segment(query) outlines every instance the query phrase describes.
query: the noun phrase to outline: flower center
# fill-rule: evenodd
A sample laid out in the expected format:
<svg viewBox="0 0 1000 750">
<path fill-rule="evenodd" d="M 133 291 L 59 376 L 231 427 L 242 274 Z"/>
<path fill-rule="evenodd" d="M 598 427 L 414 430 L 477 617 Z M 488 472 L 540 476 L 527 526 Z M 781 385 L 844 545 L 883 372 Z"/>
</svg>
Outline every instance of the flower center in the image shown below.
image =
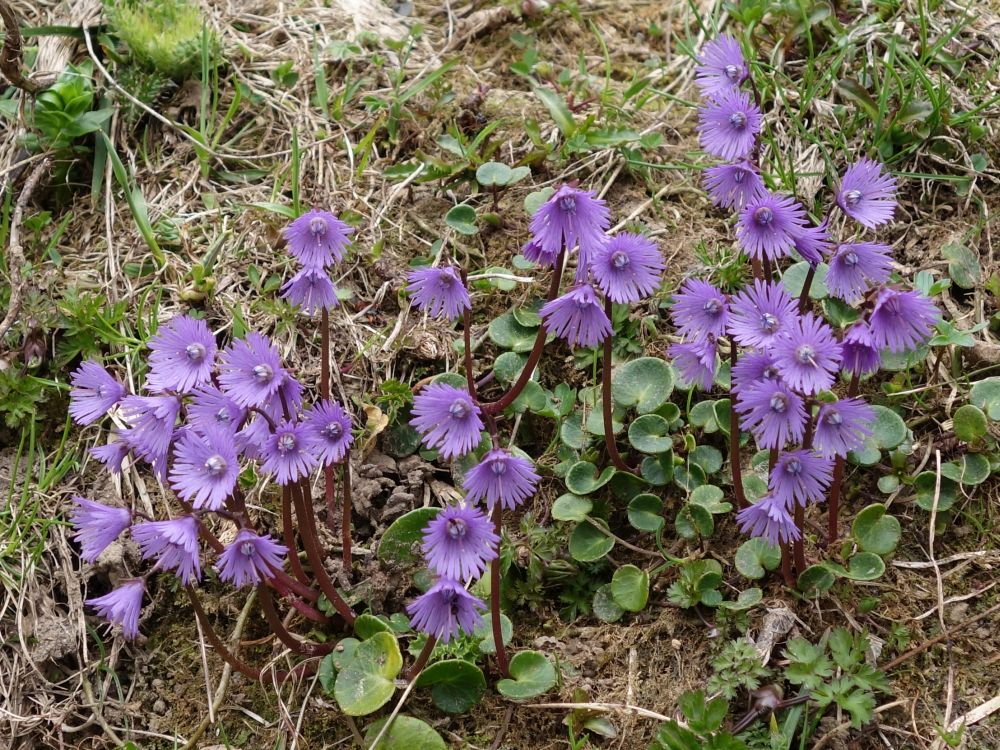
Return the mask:
<svg viewBox="0 0 1000 750">
<path fill-rule="evenodd" d="M 729 118 L 729 122 L 735 129 L 743 129 L 747 123 L 747 117 L 745 113 L 741 111 L 736 111 L 731 114 Z"/>
<path fill-rule="evenodd" d="M 326 438 L 332 440 L 338 440 L 343 434 L 343 426 L 338 422 L 333 421 L 327 424 L 321 431 L 322 435 Z"/>
<path fill-rule="evenodd" d="M 753 216 L 754 220 L 758 225 L 765 226 L 771 223 L 774 217 L 773 211 L 770 207 L 762 206 L 755 210 Z"/>
<path fill-rule="evenodd" d="M 561 197 L 558 202 L 559 208 L 563 211 L 569 213 L 576 213 L 576 198 L 570 195 Z"/>
<path fill-rule="evenodd" d="M 739 67 L 733 64 L 729 64 L 724 67 L 724 72 L 727 78 L 728 78 L 732 81 L 737 81 L 741 75 L 741 71 Z"/>
<path fill-rule="evenodd" d="M 741 184 L 744 180 L 746 176 L 746 170 L 737 168 L 733 173 L 732 180 L 737 184 Z"/>
<path fill-rule="evenodd" d="M 842 415 L 838 412 L 832 410 L 826 417 L 825 421 L 829 424 L 833 426 L 839 426 L 843 423 L 843 419 Z"/>
<path fill-rule="evenodd" d="M 328 230 L 327 222 L 321 217 L 317 217 L 310 218 L 309 225 L 309 230 L 314 237 L 320 237 L 326 234 Z"/>
<path fill-rule="evenodd" d="M 816 353 L 812 346 L 805 344 L 797 347 L 795 354 L 796 359 L 800 364 L 816 365 L 816 361 L 815 357 Z"/>
<path fill-rule="evenodd" d="M 777 368 L 773 365 L 769 365 L 764 368 L 762 375 L 764 379 L 774 380 L 779 378 L 780 374 Z"/>
<path fill-rule="evenodd" d="M 277 446 L 280 453 L 285 454 L 295 451 L 297 443 L 295 435 L 291 433 L 284 433 L 279 438 L 277 442 Z"/>
<path fill-rule="evenodd" d="M 239 549 L 240 553 L 246 557 L 253 557 L 255 553 L 255 547 L 252 541 L 247 540 L 241 543 Z"/>
<path fill-rule="evenodd" d="M 782 393 L 775 393 L 770 400 L 770 407 L 772 411 L 780 414 L 786 411 L 788 403 L 788 397 Z"/>
<path fill-rule="evenodd" d="M 231 416 L 226 408 L 223 407 L 218 410 L 215 415 L 215 420 L 222 424 L 229 424 L 231 420 Z"/>
<path fill-rule="evenodd" d="M 464 399 L 458 399 L 451 404 L 448 410 L 450 416 L 455 419 L 460 420 L 466 418 L 470 412 L 469 405 Z"/>
<path fill-rule="evenodd" d="M 273 377 L 273 370 L 268 364 L 258 364 L 252 368 L 252 376 L 257 383 L 264 384 L 269 382 Z"/>
<path fill-rule="evenodd" d="M 206 349 L 201 343 L 190 343 L 185 349 L 186 355 L 191 362 L 199 362 L 206 356 Z"/>
<path fill-rule="evenodd" d="M 464 538 L 467 532 L 467 524 L 463 519 L 457 518 L 452 518 L 447 521 L 447 532 L 450 539 L 457 540 Z"/>
<path fill-rule="evenodd" d="M 614 268 L 621 270 L 627 267 L 630 263 L 630 259 L 628 255 L 621 251 L 617 251 L 612 254 L 611 261 Z"/>
<path fill-rule="evenodd" d="M 215 454 L 206 459 L 204 466 L 210 476 L 216 477 L 219 476 L 225 472 L 227 468 L 227 462 L 221 455 Z"/>
<path fill-rule="evenodd" d="M 760 327 L 762 331 L 771 334 L 775 333 L 778 329 L 779 325 L 779 321 L 773 314 L 765 312 L 761 314 L 760 321 Z"/>
<path fill-rule="evenodd" d="M 793 475 L 799 475 L 802 471 L 802 464 L 799 458 L 791 458 L 786 465 L 786 473 Z"/>
<path fill-rule="evenodd" d="M 711 298 L 704 303 L 703 310 L 706 314 L 713 315 L 718 315 L 722 308 L 722 302 L 717 298 Z"/>
<path fill-rule="evenodd" d="M 857 253 L 853 251 L 851 251 L 844 254 L 843 261 L 845 265 L 852 267 L 856 266 L 858 264 L 859 260 Z"/>
<path fill-rule="evenodd" d="M 491 469 L 494 475 L 499 477 L 505 473 L 507 469 L 507 465 L 505 460 L 501 458 L 497 458 L 492 461 L 491 465 Z"/>
<path fill-rule="evenodd" d="M 861 200 L 863 196 L 860 190 L 855 189 L 845 191 L 844 198 L 845 203 L 849 206 L 856 206 Z"/>
</svg>

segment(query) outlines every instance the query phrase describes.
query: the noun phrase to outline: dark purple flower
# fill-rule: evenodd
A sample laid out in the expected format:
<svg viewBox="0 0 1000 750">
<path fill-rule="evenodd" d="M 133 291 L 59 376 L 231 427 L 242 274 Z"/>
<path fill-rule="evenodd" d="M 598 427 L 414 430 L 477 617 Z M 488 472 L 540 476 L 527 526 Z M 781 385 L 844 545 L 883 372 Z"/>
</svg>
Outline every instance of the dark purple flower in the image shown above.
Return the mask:
<svg viewBox="0 0 1000 750">
<path fill-rule="evenodd" d="M 406 607 L 406 611 L 410 614 L 412 626 L 417 630 L 437 638 L 441 643 L 447 643 L 461 632 L 471 634 L 482 622 L 481 612 L 486 609 L 485 604 L 467 591 L 456 581 L 446 578 L 441 578 L 426 592 Z"/>
<path fill-rule="evenodd" d="M 180 400 L 174 396 L 132 396 L 125 397 L 122 403 L 122 414 L 131 428 L 121 433 L 134 452 L 152 464 L 159 464 L 166 458 L 173 436 L 174 428 L 181 406 Z M 166 466 L 157 466 L 162 469 Z"/>
<path fill-rule="evenodd" d="M 783 336 L 772 344 L 772 354 L 783 379 L 791 388 L 809 394 L 828 389 L 832 386 L 842 358 L 841 346 L 827 325 L 810 312 L 795 319 Z"/>
<path fill-rule="evenodd" d="M 423 531 L 422 549 L 429 569 L 438 575 L 455 580 L 464 580 L 477 577 L 485 571 L 488 562 L 496 558 L 498 554 L 499 537 L 494 533 L 491 521 L 479 508 L 466 505 L 453 505 L 447 507 L 434 517 Z"/>
<path fill-rule="evenodd" d="M 711 390 L 716 370 L 716 345 L 714 340 L 709 339 L 681 343 L 671 345 L 668 350 L 669 356 L 673 359 L 673 363 L 680 372 L 682 382 L 687 387 L 697 386 L 705 391 Z"/>
<path fill-rule="evenodd" d="M 130 451 L 129 445 L 123 439 L 119 439 L 103 445 L 96 446 L 90 449 L 90 454 L 104 465 L 112 474 L 116 474 L 120 473 L 123 461 Z"/>
<path fill-rule="evenodd" d="M 572 346 L 596 347 L 613 333 L 611 323 L 594 288 L 587 283 L 573 287 L 561 296 L 547 303 L 541 308 L 540 313 L 545 329 L 564 339 Z"/>
<path fill-rule="evenodd" d="M 81 558 L 88 563 L 93 563 L 108 545 L 112 543 L 121 533 L 131 525 L 131 514 L 128 509 L 108 506 L 79 496 L 73 496 L 73 501 L 76 505 L 70 519 L 75 531 L 73 537 L 81 546 Z"/>
<path fill-rule="evenodd" d="M 655 243 L 640 235 L 626 232 L 622 232 L 612 237 L 607 245 L 596 253 L 591 265 L 591 271 L 598 286 L 604 294 L 614 302 L 624 304 L 633 304 L 650 295 L 658 288 L 664 267 L 662 255 Z"/>
<path fill-rule="evenodd" d="M 349 237 L 354 230 L 329 212 L 313 209 L 294 220 L 284 231 L 289 253 L 304 265 L 315 268 L 324 268 L 343 259 Z"/>
<path fill-rule="evenodd" d="M 761 112 L 751 100 L 748 94 L 737 89 L 729 89 L 708 102 L 700 108 L 698 128 L 700 143 L 704 151 L 727 161 L 742 159 L 750 153 L 760 132 L 762 120 Z"/>
<path fill-rule="evenodd" d="M 750 200 L 742 210 L 737 227 L 737 239 L 742 250 L 750 256 L 757 259 L 764 258 L 774 259 L 789 255 L 794 247 L 796 239 L 806 227 L 804 209 L 793 198 L 765 193 L 763 196 Z"/>
<path fill-rule="evenodd" d="M 311 443 L 312 450 L 322 465 L 331 465 L 342 460 L 353 441 L 352 425 L 351 418 L 336 401 L 322 401 L 311 408 L 303 416 L 303 426 L 306 434 Z"/>
<path fill-rule="evenodd" d="M 534 214 L 530 223 L 530 230 L 541 251 L 555 257 L 564 249 L 568 251 L 575 247 L 579 247 L 579 254 L 576 281 L 585 281 L 590 261 L 594 254 L 607 243 L 606 231 L 610 224 L 610 214 L 604 200 L 597 198 L 593 192 L 578 189 L 569 185 L 562 185 Z"/>
<path fill-rule="evenodd" d="M 705 45 L 699 58 L 695 81 L 703 96 L 711 98 L 731 90 L 737 89 L 750 73 L 739 44 L 733 37 L 727 34 L 723 34 Z"/>
<path fill-rule="evenodd" d="M 539 477 L 530 461 L 507 450 L 496 448 L 486 453 L 479 464 L 469 470 L 464 479 L 464 487 L 466 491 L 466 500 L 471 503 L 484 499 L 488 507 L 492 508 L 499 501 L 505 510 L 512 510 L 534 494 Z"/>
<path fill-rule="evenodd" d="M 286 375 L 277 348 L 268 338 L 252 331 L 245 338 L 234 341 L 222 352 L 218 378 L 221 389 L 238 404 L 245 407 L 261 406 L 272 396 L 276 394 Z"/>
<path fill-rule="evenodd" d="M 536 239 L 532 239 L 522 247 L 522 253 L 527 260 L 541 266 L 554 267 L 559 255 L 559 251 L 551 252 L 545 251 Z"/>
<path fill-rule="evenodd" d="M 742 531 L 752 536 L 765 539 L 772 545 L 798 540 L 801 535 L 784 503 L 769 494 L 737 513 L 737 521 Z"/>
<path fill-rule="evenodd" d="M 930 337 L 934 324 L 940 319 L 940 312 L 931 300 L 915 290 L 905 292 L 887 288 L 879 293 L 869 320 L 872 342 L 877 347 L 897 353 L 915 349 Z"/>
<path fill-rule="evenodd" d="M 411 412 L 413 416 L 409 423 L 421 434 L 424 445 L 439 452 L 443 458 L 448 459 L 469 453 L 479 444 L 483 427 L 479 406 L 475 404 L 467 392 L 442 383 L 432 383 L 414 397 Z"/>
<path fill-rule="evenodd" d="M 216 387 L 209 385 L 194 392 L 192 398 L 187 407 L 187 420 L 190 425 L 201 428 L 211 424 L 224 427 L 231 431 L 235 431 L 239 428 L 246 416 L 246 409 L 238 404 Z"/>
<path fill-rule="evenodd" d="M 121 625 L 123 637 L 130 640 L 138 636 L 138 621 L 142 605 L 142 601 L 145 591 L 145 583 L 140 578 L 126 581 L 104 596 L 86 600 L 85 603 L 95 608 L 99 617 L 105 618 L 114 625 Z"/>
<path fill-rule="evenodd" d="M 176 391 L 185 393 L 210 380 L 216 353 L 215 338 L 204 321 L 184 315 L 173 318 L 161 327 L 149 343 L 151 353 L 148 359 L 150 367 L 146 382 L 151 391 Z"/>
<path fill-rule="evenodd" d="M 793 245 L 796 252 L 806 261 L 815 267 L 820 263 L 832 243 L 828 228 L 828 220 L 824 219 L 818 226 L 805 226 L 793 237 Z"/>
<path fill-rule="evenodd" d="M 883 173 L 883 165 L 866 157 L 848 168 L 844 174 L 836 196 L 837 203 L 843 212 L 864 226 L 871 228 L 891 220 L 896 206 L 896 179 Z"/>
<path fill-rule="evenodd" d="M 147 522 L 137 524 L 132 527 L 131 534 L 142 550 L 143 559 L 157 558 L 157 568 L 174 572 L 185 586 L 200 579 L 199 535 L 199 522 L 194 516 L 187 515 L 172 520 Z"/>
<path fill-rule="evenodd" d="M 214 511 L 219 509 L 234 490 L 240 471 L 234 435 L 226 426 L 205 425 L 196 430 L 192 429 L 185 432 L 175 445 L 174 453 L 175 457 L 169 476 L 170 485 L 182 499 L 192 503 L 195 508 L 207 508 Z"/>
<path fill-rule="evenodd" d="M 321 268 L 310 266 L 305 266 L 281 287 L 281 297 L 299 308 L 309 316 L 319 311 L 332 309 L 339 304 L 336 287 L 326 272 Z"/>
<path fill-rule="evenodd" d="M 858 321 L 845 332 L 842 343 L 842 350 L 843 356 L 842 367 L 850 373 L 860 375 L 867 374 L 877 371 L 881 366 L 880 349 L 874 345 L 869 326 L 863 321 Z"/>
<path fill-rule="evenodd" d="M 785 333 L 798 316 L 796 303 L 789 295 L 781 284 L 757 279 L 752 286 L 744 289 L 731 299 L 728 332 L 740 345 L 758 348 L 768 347 Z"/>
<path fill-rule="evenodd" d="M 739 425 L 744 429 L 752 432 L 759 448 L 764 449 L 784 448 L 789 442 L 798 442 L 802 439 L 806 422 L 806 412 L 803 399 L 779 381 L 765 379 L 741 391 L 736 408 L 743 415 Z"/>
<path fill-rule="evenodd" d="M 284 485 L 292 483 L 307 475 L 318 466 L 318 461 L 310 450 L 311 442 L 303 426 L 285 421 L 278 424 L 273 434 L 269 436 L 262 449 L 263 461 L 261 468 L 264 472 L 274 474 L 278 485 Z"/>
<path fill-rule="evenodd" d="M 784 504 L 788 510 L 796 503 L 804 506 L 810 503 L 816 503 L 824 500 L 824 493 L 830 483 L 832 474 L 832 462 L 809 450 L 802 449 L 781 453 L 769 476 L 769 489 L 775 500 Z"/>
<path fill-rule="evenodd" d="M 259 584 L 262 580 L 269 580 L 274 577 L 273 569 L 281 570 L 287 549 L 269 536 L 260 536 L 250 529 L 244 528 L 239 531 L 233 541 L 220 553 L 215 566 L 221 580 L 232 583 L 236 587 Z"/>
<path fill-rule="evenodd" d="M 117 403 L 123 398 L 126 392 L 125 388 L 99 364 L 91 358 L 82 363 L 76 371 L 72 373 L 70 382 L 74 386 L 70 392 L 70 402 L 69 411 L 74 421 L 81 425 L 89 425 L 100 419 Z"/>
<path fill-rule="evenodd" d="M 409 273 L 407 291 L 411 294 L 413 303 L 419 308 L 424 309 L 432 316 L 453 319 L 461 316 L 465 310 L 471 309 L 470 296 L 457 269 L 450 266 L 416 269 Z"/>
<path fill-rule="evenodd" d="M 865 437 L 872 434 L 871 426 L 875 419 L 875 413 L 865 402 L 857 398 L 852 398 L 830 403 L 823 404 L 817 414 L 814 438 L 814 449 L 827 459 L 837 456 L 846 457 L 847 453 L 862 447 Z"/>
<path fill-rule="evenodd" d="M 670 313 L 679 335 L 695 337 L 710 335 L 717 337 L 724 333 L 729 319 L 729 306 L 725 296 L 715 286 L 698 279 L 688 279 L 683 284 L 680 292 L 674 295 L 674 302 L 670 309 Z"/>
<path fill-rule="evenodd" d="M 889 277 L 891 268 L 890 249 L 887 245 L 872 243 L 841 244 L 829 261 L 829 268 L 826 279 L 826 285 L 832 294 L 849 303 L 857 301 L 871 286 L 884 283 Z"/>
<path fill-rule="evenodd" d="M 723 208 L 740 210 L 750 201 L 767 194 L 763 180 L 753 165 L 743 160 L 733 164 L 722 164 L 704 169 L 704 183 L 713 204 Z"/>
<path fill-rule="evenodd" d="M 732 392 L 739 393 L 763 380 L 777 380 L 780 376 L 773 358 L 766 352 L 749 352 L 741 357 L 731 371 Z"/>
</svg>

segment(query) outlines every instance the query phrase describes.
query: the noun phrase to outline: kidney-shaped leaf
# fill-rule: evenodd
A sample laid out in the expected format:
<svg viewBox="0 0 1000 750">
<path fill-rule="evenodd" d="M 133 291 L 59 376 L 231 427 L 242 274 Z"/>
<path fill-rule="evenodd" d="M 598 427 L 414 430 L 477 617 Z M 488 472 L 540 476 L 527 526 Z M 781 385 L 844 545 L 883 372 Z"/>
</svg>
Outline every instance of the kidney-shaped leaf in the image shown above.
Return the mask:
<svg viewBox="0 0 1000 750">
<path fill-rule="evenodd" d="M 421 672 L 416 682 L 417 687 L 431 687 L 431 696 L 436 706 L 444 712 L 456 714 L 462 713 L 477 704 L 487 689 L 486 681 L 481 669 L 473 663 L 460 659 L 448 659 L 434 663 Z"/>
<path fill-rule="evenodd" d="M 396 638 L 388 632 L 379 632 L 357 646 L 353 658 L 337 676 L 334 688 L 334 695 L 342 710 L 349 716 L 360 716 L 372 713 L 389 701 L 395 691 L 395 680 L 402 667 L 402 658 Z"/>
<path fill-rule="evenodd" d="M 533 698 L 546 692 L 554 686 L 556 681 L 556 672 L 554 667 L 542 653 L 535 651 L 523 651 L 515 655 L 511 660 L 509 666 L 510 678 L 501 680 L 497 684 L 497 688 L 501 694 L 514 700 L 523 700 Z"/>
<path fill-rule="evenodd" d="M 626 407 L 635 407 L 639 414 L 645 414 L 653 411 L 663 404 L 670 395 L 674 387 L 673 375 L 669 365 L 661 359 L 652 357 L 643 357 L 630 361 L 615 369 L 612 378 L 612 395 L 615 402 Z"/>
</svg>

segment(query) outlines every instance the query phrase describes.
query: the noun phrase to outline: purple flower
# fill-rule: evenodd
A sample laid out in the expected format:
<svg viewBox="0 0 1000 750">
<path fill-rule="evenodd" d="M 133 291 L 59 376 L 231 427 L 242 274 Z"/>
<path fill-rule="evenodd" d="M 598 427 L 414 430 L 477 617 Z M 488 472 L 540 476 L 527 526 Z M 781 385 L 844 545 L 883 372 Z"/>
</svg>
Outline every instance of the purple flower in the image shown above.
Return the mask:
<svg viewBox="0 0 1000 750">
<path fill-rule="evenodd" d="M 217 388 L 213 386 L 207 386 L 195 391 L 192 398 L 187 407 L 187 421 L 190 425 L 201 428 L 210 425 L 222 426 L 232 431 L 237 430 L 242 423 L 246 416 L 246 409 L 238 404 Z"/>
<path fill-rule="evenodd" d="M 713 204 L 726 209 L 742 209 L 748 202 L 766 195 L 765 185 L 755 167 L 748 162 L 743 161 L 732 164 L 721 164 L 704 170 L 704 183 Z"/>
<path fill-rule="evenodd" d="M 157 465 L 160 469 L 165 468 L 161 462 L 166 458 L 173 436 L 174 428 L 181 406 L 180 400 L 174 396 L 132 396 L 125 397 L 122 403 L 122 413 L 130 428 L 121 434 L 135 452 L 151 464 Z"/>
<path fill-rule="evenodd" d="M 324 268 L 343 259 L 349 236 L 355 231 L 329 212 L 313 209 L 294 220 L 284 231 L 289 253 L 304 265 L 315 268 Z"/>
<path fill-rule="evenodd" d="M 752 431 L 759 448 L 764 449 L 784 448 L 788 443 L 801 441 L 806 423 L 806 412 L 802 398 L 790 390 L 781 381 L 771 380 L 763 380 L 741 392 L 736 408 L 743 415 L 740 424 L 743 429 Z"/>
<path fill-rule="evenodd" d="M 281 297 L 299 308 L 309 316 L 319 311 L 332 309 L 339 304 L 336 287 L 326 272 L 321 268 L 306 265 L 281 287 Z"/>
<path fill-rule="evenodd" d="M 274 474 L 278 485 L 284 485 L 292 483 L 307 475 L 318 466 L 318 461 L 310 450 L 311 442 L 303 426 L 284 421 L 278 424 L 273 434 L 268 437 L 262 449 L 263 463 L 261 467 L 264 472 Z"/>
<path fill-rule="evenodd" d="M 99 364 L 91 359 L 87 359 L 71 376 L 71 384 L 74 386 L 70 393 L 70 401 L 69 411 L 74 421 L 81 425 L 89 425 L 100 419 L 117 403 L 123 398 L 126 392 L 125 388 Z"/>
<path fill-rule="evenodd" d="M 173 520 L 146 522 L 133 525 L 131 533 L 133 538 L 141 547 L 143 559 L 157 558 L 157 568 L 164 570 L 173 570 L 184 585 L 197 581 L 200 577 L 200 565 L 198 535 L 199 529 L 199 522 L 194 516 L 186 515 Z"/>
<path fill-rule="evenodd" d="M 829 290 L 833 295 L 849 303 L 857 301 L 872 285 L 884 283 L 889 277 L 891 265 L 890 248 L 885 245 L 873 243 L 841 244 L 830 260 L 826 283 Z"/>
<path fill-rule="evenodd" d="M 863 321 L 859 321 L 849 328 L 844 335 L 842 343 L 843 360 L 842 367 L 850 373 L 860 375 L 867 374 L 877 371 L 881 365 L 880 351 L 874 344 L 869 326 Z"/>
<path fill-rule="evenodd" d="M 108 545 L 112 543 L 121 533 L 131 525 L 131 514 L 128 509 L 108 506 L 79 496 L 73 496 L 73 501 L 76 505 L 70 519 L 75 531 L 73 537 L 81 546 L 81 558 L 88 563 L 93 563 Z"/>
<path fill-rule="evenodd" d="M 827 325 L 810 313 L 795 319 L 781 338 L 774 342 L 771 350 L 782 377 L 791 388 L 810 394 L 831 388 L 842 357 L 841 346 Z"/>
<path fill-rule="evenodd" d="M 471 309 L 470 296 L 457 269 L 450 266 L 436 268 L 424 268 L 411 271 L 408 275 L 409 284 L 406 289 L 412 296 L 412 301 L 418 308 L 425 309 L 431 316 L 453 319 L 461 316 L 465 310 Z"/>
<path fill-rule="evenodd" d="M 871 228 L 891 220 L 896 206 L 896 179 L 883 173 L 883 166 L 875 161 L 864 158 L 848 168 L 844 174 L 836 198 L 837 203 L 844 213 L 866 227 Z"/>
<path fill-rule="evenodd" d="M 940 313 L 932 301 L 915 290 L 905 292 L 886 288 L 879 293 L 869 320 L 872 342 L 876 346 L 897 353 L 915 349 L 930 337 L 932 327 L 940 317 Z"/>
<path fill-rule="evenodd" d="M 149 344 L 151 352 L 148 359 L 150 367 L 146 383 L 151 391 L 176 391 L 185 393 L 210 380 L 216 353 L 215 338 L 204 321 L 184 315 L 173 318 L 161 327 Z"/>
<path fill-rule="evenodd" d="M 803 506 L 809 503 L 815 503 L 823 500 L 825 490 L 830 484 L 832 472 L 831 462 L 812 451 L 806 449 L 784 452 L 780 455 L 769 476 L 769 489 L 776 501 L 784 504 L 787 510 L 791 508 L 795 502 Z"/>
<path fill-rule="evenodd" d="M 773 358 L 766 352 L 749 352 L 740 358 L 731 371 L 732 392 L 739 393 L 763 380 L 775 380 L 780 377 Z"/>
<path fill-rule="evenodd" d="M 724 333 L 729 319 L 729 307 L 725 296 L 715 286 L 698 279 L 688 279 L 682 286 L 680 292 L 674 295 L 674 301 L 670 313 L 679 335 L 697 337 L 708 335 L 718 337 Z"/>
<path fill-rule="evenodd" d="M 434 517 L 423 531 L 422 550 L 429 568 L 438 575 L 455 580 L 463 580 L 480 576 L 485 570 L 488 562 L 497 557 L 500 538 L 494 533 L 492 523 L 480 509 L 465 505 L 453 505 L 446 508 Z"/>
<path fill-rule="evenodd" d="M 852 398 L 822 405 L 817 415 L 814 438 L 814 448 L 821 455 L 827 458 L 837 456 L 846 457 L 847 453 L 862 447 L 865 437 L 873 434 L 870 426 L 875 420 L 875 413 L 862 399 Z"/>
<path fill-rule="evenodd" d="M 262 416 L 256 416 L 245 424 L 234 436 L 235 443 L 238 451 L 250 460 L 257 460 L 263 458 L 264 447 L 271 435 L 270 424 Z"/>
<path fill-rule="evenodd" d="M 443 458 L 449 459 L 469 453 L 479 444 L 483 427 L 479 406 L 475 404 L 467 392 L 442 383 L 433 383 L 422 390 L 413 400 L 411 425 L 421 434 L 425 446 L 437 450 Z"/>
<path fill-rule="evenodd" d="M 244 528 L 239 531 L 232 543 L 220 553 L 215 567 L 221 580 L 232 583 L 236 588 L 251 584 L 256 585 L 263 579 L 269 580 L 274 577 L 273 569 L 281 569 L 287 548 L 274 540 L 269 536 L 260 536 L 251 530 Z"/>
<path fill-rule="evenodd" d="M 123 440 L 120 439 L 104 445 L 96 446 L 90 449 L 90 454 L 104 465 L 112 474 L 116 474 L 120 473 L 123 461 L 130 451 L 129 445 Z"/>
<path fill-rule="evenodd" d="M 462 633 L 471 634 L 482 622 L 481 612 L 486 609 L 485 604 L 477 598 L 466 591 L 458 582 L 442 577 L 426 592 L 405 608 L 411 617 L 411 623 L 414 628 L 436 638 L 443 644 Z"/>
<path fill-rule="evenodd" d="M 557 257 L 563 249 L 570 250 L 575 246 L 579 248 L 579 253 L 576 282 L 585 280 L 592 256 L 607 243 L 606 231 L 610 224 L 610 214 L 604 200 L 597 198 L 593 192 L 578 189 L 569 185 L 562 185 L 534 214 L 530 223 L 530 230 L 542 253 Z"/>
<path fill-rule="evenodd" d="M 541 308 L 540 313 L 545 329 L 566 340 L 570 346 L 596 347 L 613 333 L 611 323 L 594 288 L 587 283 L 574 287 L 561 296 L 547 303 Z"/>
<path fill-rule="evenodd" d="M 607 245 L 596 253 L 591 265 L 591 271 L 598 286 L 604 294 L 614 302 L 624 304 L 637 303 L 657 290 L 664 267 L 662 255 L 655 243 L 638 234 L 623 232 L 612 237 Z"/>
<path fill-rule="evenodd" d="M 126 581 L 104 596 L 86 600 L 85 603 L 95 608 L 99 617 L 105 618 L 114 625 L 121 625 L 123 635 L 128 641 L 138 636 L 138 621 L 142 605 L 142 601 L 145 591 L 144 581 L 140 579 Z"/>
<path fill-rule="evenodd" d="M 551 252 L 545 251 L 536 239 L 532 239 L 522 247 L 522 253 L 527 260 L 541 266 L 554 267 L 559 255 L 559 251 Z"/>
<path fill-rule="evenodd" d="M 737 521 L 742 531 L 752 536 L 766 539 L 772 546 L 800 539 L 800 532 L 783 502 L 769 495 L 738 512 Z"/>
<path fill-rule="evenodd" d="M 244 407 L 261 406 L 279 390 L 285 375 L 277 348 L 268 338 L 252 331 L 245 338 L 234 341 L 222 352 L 218 380 L 222 390 L 239 405 Z"/>
<path fill-rule="evenodd" d="M 219 509 L 234 490 L 240 471 L 234 434 L 224 426 L 206 425 L 196 430 L 192 429 L 185 432 L 175 445 L 175 457 L 169 477 L 170 485 L 182 499 L 192 503 L 195 508 L 207 508 L 214 511 Z"/>
<path fill-rule="evenodd" d="M 805 211 L 793 198 L 766 193 L 762 196 L 747 202 L 741 213 L 737 226 L 737 239 L 742 250 L 752 257 L 758 259 L 765 257 L 772 259 L 789 255 L 795 245 L 795 241 L 805 228 Z"/>
<path fill-rule="evenodd" d="M 686 387 L 692 387 L 697 386 L 706 392 L 712 388 L 716 369 L 716 345 L 713 339 L 688 342 L 671 345 L 668 350 L 668 354 L 673 360 L 673 364 L 680 370 L 681 380 Z"/>
<path fill-rule="evenodd" d="M 321 401 L 303 415 L 303 426 L 307 437 L 311 442 L 312 451 L 323 465 L 331 465 L 342 460 L 353 441 L 351 418 L 336 401 Z"/>
<path fill-rule="evenodd" d="M 789 295 L 781 284 L 757 279 L 752 286 L 744 289 L 735 296 L 731 302 L 728 330 L 730 334 L 740 345 L 758 348 L 768 347 L 785 333 L 798 316 L 796 303 Z"/>
<path fill-rule="evenodd" d="M 822 262 L 824 255 L 832 243 L 828 229 L 828 220 L 824 220 L 819 226 L 804 226 L 799 233 L 794 236 L 793 245 L 796 252 L 811 265 L 815 266 Z"/>
<path fill-rule="evenodd" d="M 705 45 L 698 60 L 699 64 L 696 70 L 696 83 L 704 97 L 713 97 L 737 88 L 750 75 L 739 44 L 733 37 L 727 34 L 723 34 Z"/>
<path fill-rule="evenodd" d="M 499 501 L 504 509 L 512 510 L 534 494 L 539 477 L 531 462 L 504 449 L 495 448 L 486 453 L 479 464 L 469 470 L 464 479 L 464 487 L 466 491 L 466 500 L 471 504 L 483 498 L 490 509 Z"/>
<path fill-rule="evenodd" d="M 698 128 L 700 143 L 704 151 L 727 161 L 742 159 L 751 152 L 761 128 L 762 118 L 760 110 L 752 103 L 748 94 L 737 89 L 728 89 L 700 108 Z"/>
</svg>

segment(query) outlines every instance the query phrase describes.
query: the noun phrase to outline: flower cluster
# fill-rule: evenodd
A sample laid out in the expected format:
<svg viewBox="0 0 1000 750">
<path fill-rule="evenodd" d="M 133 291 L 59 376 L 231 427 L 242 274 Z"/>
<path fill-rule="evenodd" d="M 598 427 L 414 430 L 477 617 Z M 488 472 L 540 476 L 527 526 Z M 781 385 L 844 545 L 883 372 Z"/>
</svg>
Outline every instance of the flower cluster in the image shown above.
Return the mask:
<svg viewBox="0 0 1000 750">
<path fill-rule="evenodd" d="M 294 220 L 285 231 L 288 251 L 300 264 L 300 270 L 281 287 L 282 297 L 309 314 L 335 307 L 338 303 L 336 288 L 328 273 L 328 267 L 343 259 L 352 228 L 329 212 L 313 209 Z"/>
</svg>

